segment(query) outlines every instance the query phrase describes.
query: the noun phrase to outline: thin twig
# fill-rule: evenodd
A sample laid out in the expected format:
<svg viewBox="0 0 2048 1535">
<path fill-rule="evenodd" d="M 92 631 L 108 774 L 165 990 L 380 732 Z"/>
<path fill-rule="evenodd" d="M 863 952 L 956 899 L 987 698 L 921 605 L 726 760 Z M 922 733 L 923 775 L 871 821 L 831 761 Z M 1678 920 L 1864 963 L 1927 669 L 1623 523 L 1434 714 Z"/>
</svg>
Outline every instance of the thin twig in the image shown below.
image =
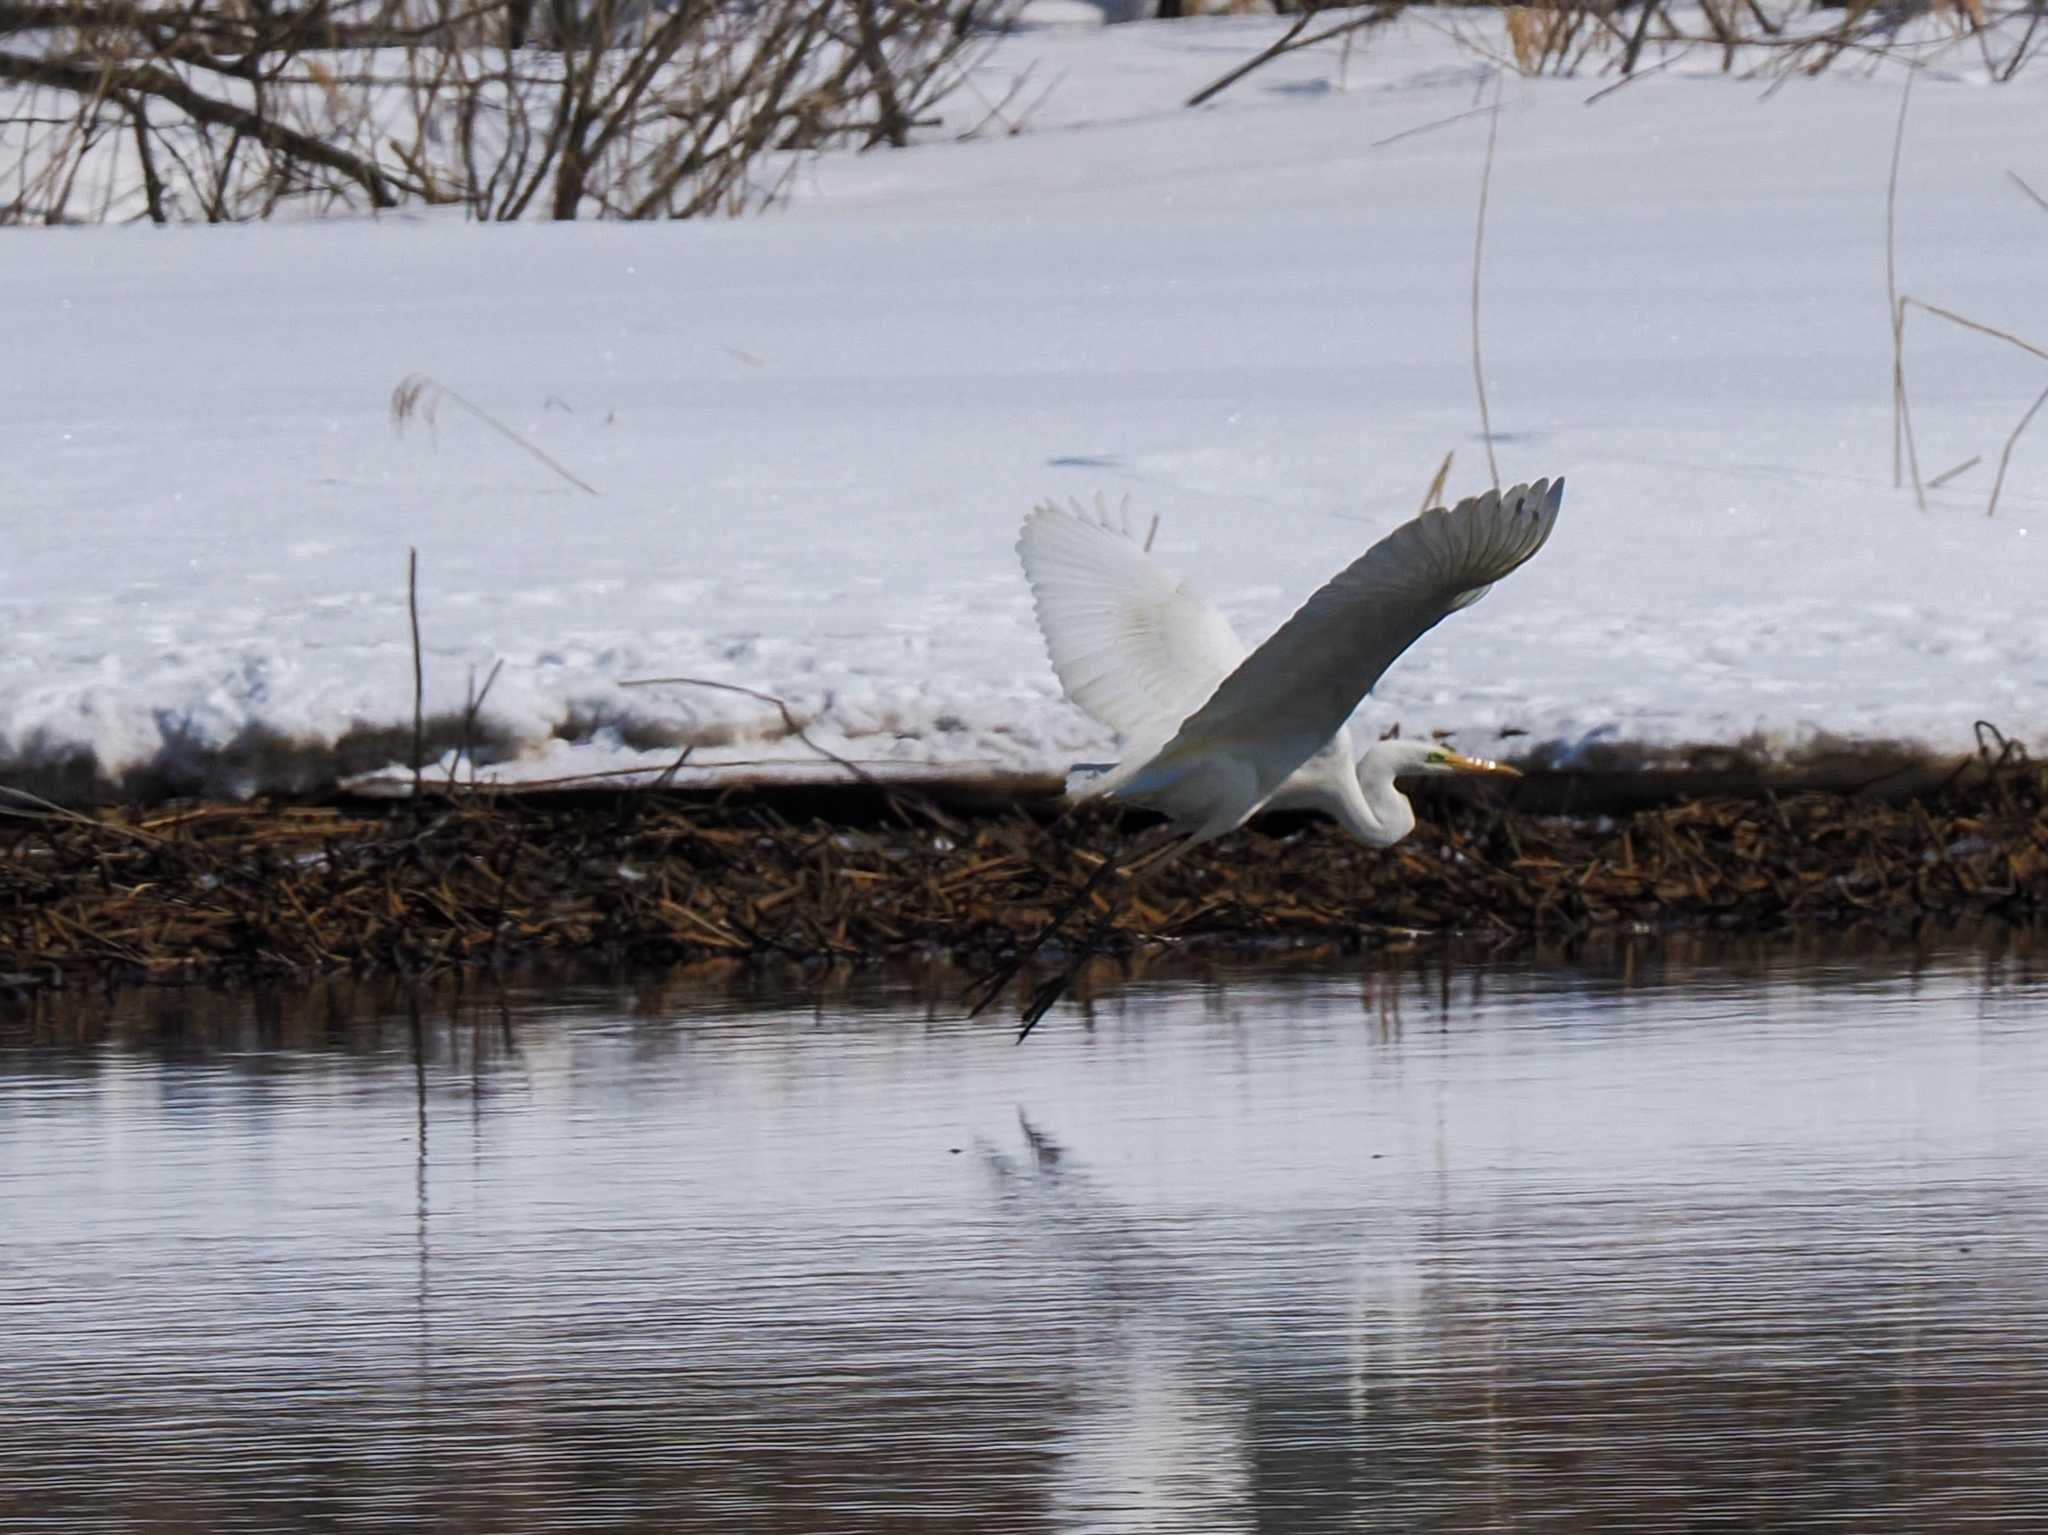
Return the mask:
<svg viewBox="0 0 2048 1535">
<path fill-rule="evenodd" d="M 673 783 L 676 776 L 687 763 L 695 748 L 694 744 L 686 744 L 674 761 L 661 771 L 649 788 L 655 791 L 667 790 Z"/>
<path fill-rule="evenodd" d="M 1022 111 L 1009 131 L 1012 136 L 1020 134 L 1067 78 L 1069 71 L 1063 67 L 1047 84 L 1037 97 Z"/>
<path fill-rule="evenodd" d="M 1622 78 L 1603 87 L 1585 98 L 1581 105 L 1589 106 L 1595 104 L 1637 81 L 1648 78 L 1665 70 L 1680 62 L 1692 50 L 1689 43 L 1680 52 L 1649 67 L 1624 74 Z M 1644 15 L 1648 14 L 1647 6 Z"/>
<path fill-rule="evenodd" d="M 1315 13 L 1311 10 L 1304 10 L 1280 38 L 1252 58 L 1240 64 L 1188 98 L 1184 106 L 1191 108 L 1198 107 L 1261 66 L 1289 51 L 1299 37 L 1313 21 Z"/>
<path fill-rule="evenodd" d="M 1301 35 L 1319 13 L 1312 9 L 1303 11 L 1280 38 L 1249 60 L 1237 66 L 1187 99 L 1185 107 L 1198 107 L 1268 62 L 1287 53 L 1310 47 L 1392 19 L 1405 9 L 1405 0 L 1384 0 L 1368 14 L 1337 23 L 1311 36 Z"/>
<path fill-rule="evenodd" d="M 1014 119 L 1006 111 L 1030 85 L 1040 61 L 1033 60 L 1015 79 L 999 101 L 991 101 L 971 74 L 963 76 L 963 83 L 976 95 L 987 110 L 985 116 L 972 127 L 956 136 L 956 141 L 965 142 L 979 138 L 990 122 L 999 123 L 1006 136 L 1015 137 L 1023 132 L 1033 114 L 1042 107 L 1067 76 L 1063 68 Z"/>
<path fill-rule="evenodd" d="M 2048 212 L 2048 201 L 2015 171 L 2009 169 L 2007 173 L 2009 178 L 2020 188 L 2023 193 L 2045 212 Z"/>
<path fill-rule="evenodd" d="M 2011 456 L 2019 438 L 2048 399 L 2048 388 L 2044 390 L 2035 400 L 2008 438 L 2002 451 L 1998 469 L 1987 507 L 1987 517 L 1994 514 Z"/>
<path fill-rule="evenodd" d="M 1477 117 L 1491 111 L 1489 107 L 1481 106 L 1454 114 L 1450 116 L 1405 129 L 1369 143 L 1365 148 L 1374 149 L 1384 147 Z"/>
<path fill-rule="evenodd" d="M 418 413 L 431 427 L 439 400 L 445 398 L 521 448 L 555 473 L 589 495 L 598 496 L 599 492 L 533 443 L 475 404 L 429 375 L 416 373 L 405 377 L 393 391 L 390 410 L 394 428 L 401 430 Z"/>
<path fill-rule="evenodd" d="M 1502 74 L 1495 75 L 1495 98 L 1492 108 L 1475 231 L 1471 292 L 1472 359 L 1474 379 L 1493 488 L 1498 493 L 1500 482 L 1491 428 L 1481 351 L 1480 298 L 1484 231 L 1501 105 Z"/>
<path fill-rule="evenodd" d="M 741 694 L 776 706 L 789 733 L 808 748 L 869 786 L 880 787 L 873 776 L 853 762 L 819 745 L 810 739 L 787 702 L 774 695 L 742 685 L 695 677 L 676 676 L 648 679 L 634 679 L 621 682 L 622 687 L 641 687 L 661 685 L 688 685 Z"/>
<path fill-rule="evenodd" d="M 1003 114 L 1003 108 L 1027 86 L 1040 61 L 1034 60 L 1019 74 L 999 101 L 992 101 L 971 73 L 963 82 L 980 101 L 986 110 L 984 116 L 973 127 L 955 135 L 956 142 L 966 142 L 977 138 L 990 122 L 1000 122 L 1006 131 L 1012 133 L 1016 131 Z"/>
<path fill-rule="evenodd" d="M 481 691 L 476 690 L 473 667 L 470 672 L 467 684 L 460 753 L 449 765 L 448 788 L 453 792 L 458 767 L 462 761 L 469 761 L 471 784 L 475 781 L 474 745 L 473 740 L 482 707 L 504 664 L 502 656 L 495 660 Z"/>
<path fill-rule="evenodd" d="M 166 840 L 145 830 L 116 822 L 97 819 L 43 798 L 28 791 L 0 784 L 0 794 L 23 802 L 34 808 L 20 811 L 0 804 L 0 816 L 26 820 L 52 820 L 68 822 L 91 830 L 112 832 L 117 835 L 153 844 Z"/>
</svg>

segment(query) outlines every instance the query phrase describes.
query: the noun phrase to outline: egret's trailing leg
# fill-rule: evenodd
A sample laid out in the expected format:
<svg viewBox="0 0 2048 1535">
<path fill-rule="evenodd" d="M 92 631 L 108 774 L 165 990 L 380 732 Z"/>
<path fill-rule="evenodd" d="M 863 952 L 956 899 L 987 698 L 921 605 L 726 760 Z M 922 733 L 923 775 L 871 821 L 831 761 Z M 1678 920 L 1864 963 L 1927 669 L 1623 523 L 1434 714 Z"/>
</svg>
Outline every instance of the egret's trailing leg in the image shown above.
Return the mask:
<svg viewBox="0 0 2048 1535">
<path fill-rule="evenodd" d="M 1128 880 L 1072 951 L 1069 961 L 1060 974 L 1040 984 L 1020 1018 L 1021 1025 L 1016 1042 L 1020 1045 L 1069 988 L 1085 964 L 1095 954 L 1139 876 L 1156 873 L 1197 844 L 1184 837 L 1152 849 L 1123 866 L 1121 872 Z"/>
<path fill-rule="evenodd" d="M 986 1009 L 1005 989 L 1029 961 L 1090 898 L 1103 882 L 1114 874 L 1134 872 L 1161 849 L 1159 840 L 1162 835 L 1169 844 L 1181 834 L 1169 825 L 1141 841 L 1138 850 L 1122 859 L 1107 856 L 1076 892 L 1027 944 L 968 991 L 974 999 L 967 1016 L 974 1017 Z M 1112 902 L 1108 912 L 1112 917 L 1121 903 L 1121 896 Z M 1100 943 L 1101 931 L 1094 933 L 1094 942 Z"/>
</svg>

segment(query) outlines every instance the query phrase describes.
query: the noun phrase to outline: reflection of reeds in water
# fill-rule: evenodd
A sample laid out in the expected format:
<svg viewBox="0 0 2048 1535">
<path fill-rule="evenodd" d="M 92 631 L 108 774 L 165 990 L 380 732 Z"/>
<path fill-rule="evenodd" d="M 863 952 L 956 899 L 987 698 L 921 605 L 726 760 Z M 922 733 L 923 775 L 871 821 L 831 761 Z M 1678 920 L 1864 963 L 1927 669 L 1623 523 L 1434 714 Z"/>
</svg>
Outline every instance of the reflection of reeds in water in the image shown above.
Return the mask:
<svg viewBox="0 0 2048 1535">
<path fill-rule="evenodd" d="M 17 799 L 0 829 L 0 971 L 29 988 L 69 973 L 133 979 L 238 978 L 339 971 L 419 975 L 554 951 L 658 964 L 708 959 L 865 962 L 894 953 L 946 953 L 978 965 L 1001 959 L 1067 901 L 1102 855 L 1118 855 L 1133 832 L 1101 818 L 1045 823 L 1018 812 L 959 818 L 898 793 L 883 818 L 792 823 L 764 798 L 704 802 L 628 794 L 554 805 L 469 795 L 385 815 L 329 807 L 220 805 L 89 816 Z M 1832 791 L 1715 798 L 1590 819 L 1531 813 L 1497 800 L 1425 799 L 1426 825 L 1395 850 L 1368 852 L 1316 825 L 1290 836 L 1242 833 L 1133 883 L 1102 937 L 1112 954 L 1154 937 L 1378 945 L 1417 930 L 1461 929 L 1502 939 L 1575 938 L 1650 924 L 1748 931 L 1869 925 L 1893 931 L 1978 915 L 2033 921 L 2048 896 L 2048 775 L 2011 747 L 1951 781 L 1894 804 Z M 1113 895 L 1090 895 L 1098 916 Z"/>
<path fill-rule="evenodd" d="M 35 1053 L 0 1048 L 0 1072 L 42 1112 L 0 1115 L 57 1242 L 10 1227 L 9 1433 L 0 1436 L 0 1521 L 208 1528 L 317 1523 L 334 1506 L 397 1507 L 447 1532 L 605 1525 L 671 1531 L 1204 1530 L 2025 1528 L 2039 1496 L 2048 1353 L 2041 1329 L 2043 1202 L 2024 1065 L 2040 1059 L 2012 967 L 1987 963 L 1982 994 L 1954 967 L 1894 953 L 1880 964 L 1760 974 L 1712 1022 L 1686 992 L 1612 1009 L 1608 987 L 1554 986 L 1465 1024 L 1499 988 L 1462 966 L 1444 985 L 1458 1022 L 1438 1021 L 1434 961 L 1357 966 L 1406 992 L 1415 1030 L 1405 1050 L 1359 1041 L 1341 990 L 1266 987 L 1252 1024 L 1231 1021 L 1213 986 L 1131 999 L 1100 1048 L 1033 1056 L 1008 1108 L 1019 1061 L 960 1030 L 924 1030 L 900 991 L 863 981 L 868 1007 L 737 1009 L 623 987 L 530 992 L 503 1014 L 487 986 L 421 988 L 434 1180 L 416 1319 L 401 1202 L 416 1074 L 404 988 L 342 981 L 278 1004 L 175 988 L 69 1001 L 84 1024 Z M 1578 1119 L 1500 1124 L 1559 1092 L 1587 1105 L 1684 1063 L 1709 1065 L 1705 1124 L 1780 1127 L 1699 1178 L 1693 1115 L 1576 1154 Z M 1173 1163 L 1230 1121 L 1276 1153 L 1215 1182 L 1226 1154 Z M 1725 1085 L 1776 1064 L 1782 1114 L 1759 1121 Z M 1930 1116 L 1926 1078 L 1960 1066 L 1973 1085 Z M 57 1178 L 98 1197 L 51 1202 Z"/>
</svg>

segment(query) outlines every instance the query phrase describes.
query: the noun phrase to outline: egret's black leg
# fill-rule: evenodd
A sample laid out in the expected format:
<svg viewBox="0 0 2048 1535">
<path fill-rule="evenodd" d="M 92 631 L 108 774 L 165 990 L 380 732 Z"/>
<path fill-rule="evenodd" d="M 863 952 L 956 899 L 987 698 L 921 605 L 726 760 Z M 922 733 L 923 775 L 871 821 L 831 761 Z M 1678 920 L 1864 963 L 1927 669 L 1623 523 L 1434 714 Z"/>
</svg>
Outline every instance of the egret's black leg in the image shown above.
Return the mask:
<svg viewBox="0 0 2048 1535">
<path fill-rule="evenodd" d="M 1067 964 L 1060 974 L 1039 985 L 1020 1019 L 1021 1026 L 1016 1041 L 1020 1045 L 1069 988 L 1081 969 L 1099 948 L 1122 904 L 1128 889 L 1118 893 L 1075 947 Z"/>
<path fill-rule="evenodd" d="M 1118 866 L 1118 860 L 1106 856 L 1081 887 L 1032 939 L 1007 960 L 969 989 L 968 997 L 974 998 L 968 1016 L 975 1017 L 993 1002 L 1038 951 L 1089 898 L 1100 885 Z"/>
<path fill-rule="evenodd" d="M 1157 872 L 1192 845 L 1177 827 L 1160 826 L 1120 858 L 1106 858 L 1055 916 L 1009 960 L 971 987 L 966 995 L 974 999 L 968 1017 L 976 1016 L 995 1000 L 1028 962 L 1113 872 L 1125 875 Z M 1082 963 L 1101 942 L 1124 898 L 1119 894 L 1083 941 L 1076 957 L 1061 979 L 1042 985 L 1023 1017 L 1023 1038 L 1065 990 Z"/>
<path fill-rule="evenodd" d="M 1125 885 L 1076 946 L 1063 972 L 1040 985 L 1020 1018 L 1021 1027 L 1016 1042 L 1021 1044 L 1071 985 L 1106 936 L 1132 885 Z M 1126 859 L 1120 868 L 1134 882 L 1140 874 L 1153 875 L 1194 846 L 1169 827 L 1164 841 Z"/>
</svg>

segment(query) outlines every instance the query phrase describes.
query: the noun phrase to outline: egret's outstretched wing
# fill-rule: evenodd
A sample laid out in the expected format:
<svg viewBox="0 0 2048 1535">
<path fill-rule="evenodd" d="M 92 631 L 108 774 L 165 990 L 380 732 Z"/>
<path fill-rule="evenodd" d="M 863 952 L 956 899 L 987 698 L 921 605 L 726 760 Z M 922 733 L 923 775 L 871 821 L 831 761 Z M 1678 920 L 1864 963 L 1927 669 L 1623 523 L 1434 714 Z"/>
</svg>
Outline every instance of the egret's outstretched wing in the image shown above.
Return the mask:
<svg viewBox="0 0 2048 1535">
<path fill-rule="evenodd" d="M 1245 656 L 1245 646 L 1220 612 L 1150 556 L 1109 514 L 1064 509 L 1048 503 L 1037 507 L 1026 520 L 1016 547 L 1034 597 L 1038 621 L 1055 671 L 1069 700 L 1123 737 L 1162 741 L 1204 703 Z"/>
<path fill-rule="evenodd" d="M 1261 802 L 1335 733 L 1395 659 L 1428 629 L 1535 555 L 1552 532 L 1562 500 L 1562 478 L 1471 498 L 1448 510 L 1437 508 L 1396 529 L 1325 585 L 1220 684 L 1213 695 L 1119 792 L 1132 800 L 1159 804 L 1187 774 L 1226 754 L 1255 770 L 1257 802 Z"/>
</svg>

